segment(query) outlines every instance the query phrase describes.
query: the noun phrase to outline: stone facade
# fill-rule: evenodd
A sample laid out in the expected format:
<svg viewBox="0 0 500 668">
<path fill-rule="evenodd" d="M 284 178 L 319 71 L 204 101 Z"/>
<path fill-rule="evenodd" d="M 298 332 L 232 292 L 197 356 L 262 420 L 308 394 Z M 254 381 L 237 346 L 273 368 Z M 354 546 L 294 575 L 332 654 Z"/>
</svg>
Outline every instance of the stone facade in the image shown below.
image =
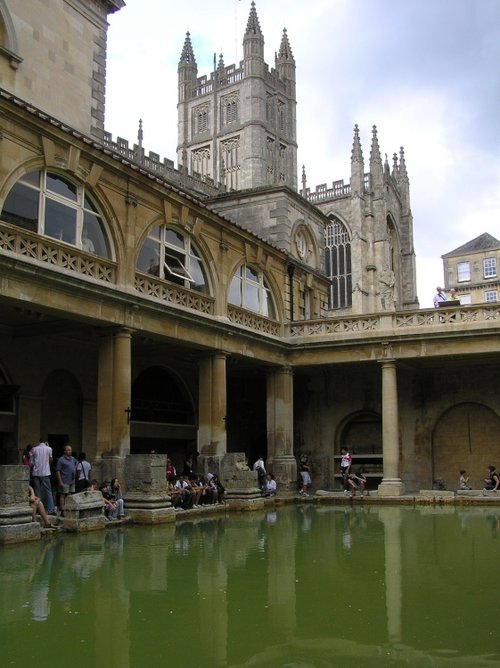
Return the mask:
<svg viewBox="0 0 500 668">
<path fill-rule="evenodd" d="M 163 486 L 166 453 L 180 469 L 186 453 L 199 454 L 198 465 L 204 471 L 216 466 L 236 495 L 251 497 L 256 493 L 254 474 L 237 466 L 243 452 L 251 463 L 262 453 L 276 478 L 280 495 L 296 491 L 298 455 L 308 454 L 315 487 L 338 488 L 338 456 L 343 444 L 352 448 L 356 464 L 368 469 L 370 485 L 389 495 L 431 487 L 436 476 L 455 486 L 456 466 L 470 467 L 479 479 L 485 462 L 498 464 L 494 437 L 500 411 L 498 388 L 500 312 L 497 303 L 441 310 L 418 308 L 408 176 L 403 151 L 394 159 L 392 169 L 382 163 L 376 130 L 372 132 L 369 166 L 366 173 L 358 128 L 354 133 L 350 181 L 309 191 L 304 175 L 300 194 L 292 181 L 262 182 L 262 159 L 245 163 L 255 179 L 233 193 L 222 183 L 186 173 L 186 162 L 178 170 L 145 156 L 141 146 L 131 148 L 92 135 L 92 87 L 82 95 L 79 108 L 58 113 L 38 87 L 32 92 L 19 84 L 36 69 L 52 71 L 52 83 L 70 84 L 48 54 L 19 46 L 26 25 L 17 18 L 25 3 L 0 0 L 3 31 L 2 67 L 13 68 L 5 49 L 21 53 L 14 84 L 2 76 L 0 105 L 0 463 L 17 463 L 25 446 L 47 436 L 57 457 L 66 441 L 86 453 L 100 477 L 124 476 L 127 513 L 143 521 L 169 521 L 173 513 Z M 291 51 L 284 35 L 280 75 L 266 72 L 261 55 L 261 32 L 254 22 L 256 40 L 248 38 L 245 54 L 257 80 L 294 100 Z M 45 23 L 63 26 L 65 13 L 78 7 L 110 12 L 121 3 L 59 1 Z M 45 2 L 35 1 L 31 30 L 41 30 Z M 87 73 L 94 70 L 93 31 L 85 48 Z M 331 268 L 340 261 L 345 264 L 342 275 Z M 194 66 L 190 53 L 182 67 Z M 254 4 L 248 20 L 257 21 Z"/>
</svg>

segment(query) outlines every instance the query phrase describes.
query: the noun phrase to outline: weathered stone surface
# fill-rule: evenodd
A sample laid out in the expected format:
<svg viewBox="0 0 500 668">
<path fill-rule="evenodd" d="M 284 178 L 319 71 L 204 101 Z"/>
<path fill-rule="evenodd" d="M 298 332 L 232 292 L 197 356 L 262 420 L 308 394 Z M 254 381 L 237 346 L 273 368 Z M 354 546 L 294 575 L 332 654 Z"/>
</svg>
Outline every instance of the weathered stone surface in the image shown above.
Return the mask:
<svg viewBox="0 0 500 668">
<path fill-rule="evenodd" d="M 104 505 L 103 494 L 99 491 L 84 491 L 67 497 L 64 509 L 64 528 L 70 531 L 84 532 L 89 531 L 101 530 L 105 528 Z"/>
<path fill-rule="evenodd" d="M 28 496 L 29 474 L 29 468 L 19 465 L 2 465 L 0 468 L 0 507 L 7 506 L 28 504 L 27 500 Z"/>
<path fill-rule="evenodd" d="M 254 498 L 228 497 L 227 502 L 230 511 L 242 511 L 246 512 L 260 510 L 264 509 L 265 501 L 263 497 L 258 498 Z"/>
<path fill-rule="evenodd" d="M 166 479 L 165 475 L 166 463 L 166 455 L 150 454 L 128 455 L 125 461 L 125 482 L 126 492 L 124 496 L 124 503 L 127 516 L 135 523 L 154 524 L 175 521 L 175 512 L 171 506 L 171 502 L 166 490 Z"/>
<path fill-rule="evenodd" d="M 32 541 L 40 539 L 41 533 L 40 523 L 36 522 L 30 522 L 28 523 L 9 525 L 4 525 L 0 526 L 0 545 L 19 543 Z"/>
</svg>

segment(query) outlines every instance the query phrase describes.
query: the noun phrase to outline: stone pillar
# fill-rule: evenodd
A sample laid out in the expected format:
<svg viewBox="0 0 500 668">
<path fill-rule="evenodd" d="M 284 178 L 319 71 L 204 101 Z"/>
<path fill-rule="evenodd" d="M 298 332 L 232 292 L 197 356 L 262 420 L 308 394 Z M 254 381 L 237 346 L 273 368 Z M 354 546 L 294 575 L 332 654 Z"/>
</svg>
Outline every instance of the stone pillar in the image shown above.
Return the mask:
<svg viewBox="0 0 500 668">
<path fill-rule="evenodd" d="M 131 402 L 131 331 L 124 328 L 116 332 L 114 340 L 113 369 L 113 394 L 112 431 L 111 437 L 112 452 L 123 457 L 130 453 L 130 415 L 129 411 Z"/>
<path fill-rule="evenodd" d="M 399 476 L 399 427 L 396 362 L 392 359 L 382 361 L 382 412 L 383 458 L 384 477 L 378 488 L 378 496 L 401 496 L 404 492 L 404 486 Z"/>
<path fill-rule="evenodd" d="M 32 511 L 28 501 L 29 471 L 27 467 L 19 465 L 1 465 L 0 470 L 0 545 L 38 540 L 41 534 L 41 528 L 39 522 L 32 522 Z"/>
<path fill-rule="evenodd" d="M 127 455 L 125 459 L 125 486 L 124 503 L 126 515 L 134 522 L 144 524 L 154 524 L 175 521 L 175 513 L 166 490 L 166 484 L 165 473 L 167 456 L 160 454 L 139 454 L 135 455 Z"/>
<path fill-rule="evenodd" d="M 113 335 L 108 334 L 101 337 L 99 344 L 99 351 L 97 377 L 97 448 L 96 459 L 111 452 L 112 446 L 112 407 L 113 385 L 113 362 L 114 340 Z"/>
<path fill-rule="evenodd" d="M 283 367 L 269 373 L 267 377 L 267 468 L 275 474 L 279 492 L 291 493 L 296 491 L 297 483 L 297 466 L 293 451 L 293 373 L 291 367 Z"/>
<path fill-rule="evenodd" d="M 226 354 L 219 352 L 201 361 L 199 369 L 199 421 L 198 450 L 201 455 L 224 456 L 227 450 L 226 416 L 227 406 L 226 361 Z"/>
</svg>

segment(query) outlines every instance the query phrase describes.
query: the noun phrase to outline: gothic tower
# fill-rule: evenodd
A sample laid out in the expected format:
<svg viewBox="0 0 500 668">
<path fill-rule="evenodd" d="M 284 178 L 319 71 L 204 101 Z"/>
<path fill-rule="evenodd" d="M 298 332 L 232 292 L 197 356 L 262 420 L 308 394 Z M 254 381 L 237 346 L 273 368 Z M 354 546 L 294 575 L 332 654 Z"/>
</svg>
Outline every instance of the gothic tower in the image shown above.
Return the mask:
<svg viewBox="0 0 500 668">
<path fill-rule="evenodd" d="M 254 2 L 252 2 L 243 41 L 243 59 L 238 65 L 225 66 L 222 53 L 217 61 L 214 53 L 214 68 L 210 75 L 198 77 L 196 61 L 189 32 L 186 37 L 178 68 L 178 163 L 180 168 L 226 186 L 227 190 L 240 190 L 280 184 L 297 189 L 296 103 L 295 62 L 286 31 L 284 31 L 273 69 L 264 62 L 264 40 Z"/>
</svg>

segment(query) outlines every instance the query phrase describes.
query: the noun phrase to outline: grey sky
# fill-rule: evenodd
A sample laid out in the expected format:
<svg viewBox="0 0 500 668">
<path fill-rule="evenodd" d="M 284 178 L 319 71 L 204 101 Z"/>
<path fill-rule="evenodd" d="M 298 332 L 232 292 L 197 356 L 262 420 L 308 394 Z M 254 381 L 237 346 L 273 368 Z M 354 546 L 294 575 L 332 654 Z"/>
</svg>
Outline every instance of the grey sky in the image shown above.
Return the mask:
<svg viewBox="0 0 500 668">
<path fill-rule="evenodd" d="M 500 238 L 500 140 L 499 123 L 500 89 L 500 0 L 309 0 L 256 0 L 256 7 L 265 40 L 265 59 L 271 66 L 285 26 L 297 64 L 297 117 L 299 166 L 305 163 L 309 187 L 349 177 L 353 125 L 359 123 L 365 161 L 368 162 L 372 125 L 377 124 L 381 149 L 390 156 L 404 146 L 410 181 L 417 264 L 418 292 L 421 306 L 430 306 L 435 285 L 443 281 L 440 256 L 485 231 Z M 226 66 L 242 59 L 241 44 L 250 7 L 248 0 L 191 0 L 175 7 L 163 0 L 126 0 L 127 6 L 110 18 L 108 49 L 107 129 L 134 142 L 140 117 L 144 121 L 144 147 L 176 161 L 177 121 L 177 66 L 186 31 L 190 29 L 199 75 L 210 73 L 214 52 L 223 54 Z"/>
</svg>

